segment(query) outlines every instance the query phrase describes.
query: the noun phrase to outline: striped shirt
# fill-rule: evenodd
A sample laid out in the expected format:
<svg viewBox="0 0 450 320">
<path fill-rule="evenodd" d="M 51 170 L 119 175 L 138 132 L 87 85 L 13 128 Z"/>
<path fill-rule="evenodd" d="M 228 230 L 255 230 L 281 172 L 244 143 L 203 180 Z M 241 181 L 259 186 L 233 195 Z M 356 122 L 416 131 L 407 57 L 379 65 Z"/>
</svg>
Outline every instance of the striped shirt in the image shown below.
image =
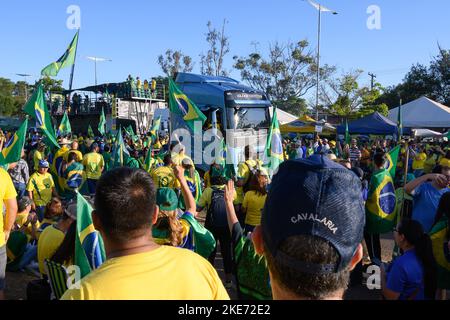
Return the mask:
<svg viewBox="0 0 450 320">
<path fill-rule="evenodd" d="M 355 148 L 351 147 L 349 150 L 349 157 L 351 161 L 359 161 L 361 156 L 361 152 L 356 146 Z"/>
</svg>

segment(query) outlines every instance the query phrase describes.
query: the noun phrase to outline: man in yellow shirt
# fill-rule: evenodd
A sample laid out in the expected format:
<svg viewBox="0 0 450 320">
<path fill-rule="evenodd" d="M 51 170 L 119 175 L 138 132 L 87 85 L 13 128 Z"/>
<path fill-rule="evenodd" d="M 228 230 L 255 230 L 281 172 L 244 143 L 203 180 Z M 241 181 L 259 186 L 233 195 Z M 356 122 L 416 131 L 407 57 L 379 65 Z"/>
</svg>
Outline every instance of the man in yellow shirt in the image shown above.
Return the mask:
<svg viewBox="0 0 450 320">
<path fill-rule="evenodd" d="M 95 195 L 96 187 L 97 183 L 101 176 L 105 165 L 103 157 L 99 152 L 99 147 L 97 143 L 93 143 L 91 146 L 91 153 L 86 154 L 83 159 L 83 164 L 85 169 L 87 180 L 89 192 L 92 196 Z"/>
<path fill-rule="evenodd" d="M 153 170 L 151 174 L 154 184 L 158 189 L 163 187 L 168 188 L 176 189 L 180 188 L 179 182 L 176 178 L 172 167 L 173 163 L 170 154 L 169 154 L 164 157 L 164 166 L 159 167 Z"/>
<path fill-rule="evenodd" d="M 17 202 L 16 200 L 17 194 L 10 176 L 3 168 L 0 168 L 0 242 L 0 300 L 4 300 L 5 274 L 7 261 L 6 248 L 6 244 L 13 226 L 17 213 Z M 4 205 L 5 207 L 6 214 L 4 217 L 3 215 Z"/>
<path fill-rule="evenodd" d="M 43 142 L 39 143 L 37 150 L 35 150 L 33 157 L 34 167 L 34 171 L 38 171 L 39 167 L 39 161 L 43 160 L 45 156 L 45 152 L 46 146 Z"/>
<path fill-rule="evenodd" d="M 414 174 L 416 177 L 417 178 L 421 176 L 423 174 L 426 160 L 427 160 L 427 156 L 425 152 L 423 147 L 419 147 L 419 151 L 416 153 L 412 166 L 413 171 L 414 169 Z"/>
<path fill-rule="evenodd" d="M 81 152 L 80 150 L 79 152 L 79 145 L 78 141 L 73 141 L 71 145 L 71 149 L 66 152 L 64 156 L 64 160 L 67 162 L 68 162 L 68 157 L 70 153 L 75 153 L 77 156 L 76 162 L 82 162 L 83 160 L 83 156 Z"/>
<path fill-rule="evenodd" d="M 28 192 L 28 196 L 34 201 L 33 208 L 37 214 L 40 222 L 42 222 L 44 218 L 45 208 L 47 204 L 51 202 L 53 194 L 54 196 L 59 197 L 55 189 L 55 185 L 51 174 L 48 173 L 49 167 L 49 163 L 45 160 L 41 160 L 39 163 L 39 167 L 38 171 L 31 176 L 26 189 Z"/>
<path fill-rule="evenodd" d="M 63 295 L 62 300 L 229 300 L 228 296 L 215 269 L 201 256 L 188 250 L 173 247 L 157 245 L 152 237 L 152 227 L 158 219 L 158 211 L 155 198 L 155 189 L 151 177 L 143 170 L 122 167 L 110 171 L 103 175 L 98 184 L 95 200 L 95 209 L 92 214 L 95 229 L 99 231 L 104 241 L 107 260 L 104 264 L 81 280 L 79 288 L 71 288 Z"/>
<path fill-rule="evenodd" d="M 47 259 L 51 260 L 51 259 L 62 243 L 64 239 L 67 232 L 72 224 L 75 223 L 77 216 L 76 217 L 77 212 L 76 203 L 71 203 L 68 207 L 64 212 L 61 220 L 56 224 L 50 226 L 46 228 L 42 233 L 39 238 L 37 251 L 37 255 L 40 273 L 45 277 L 47 273 L 46 273 L 44 261 Z"/>
</svg>

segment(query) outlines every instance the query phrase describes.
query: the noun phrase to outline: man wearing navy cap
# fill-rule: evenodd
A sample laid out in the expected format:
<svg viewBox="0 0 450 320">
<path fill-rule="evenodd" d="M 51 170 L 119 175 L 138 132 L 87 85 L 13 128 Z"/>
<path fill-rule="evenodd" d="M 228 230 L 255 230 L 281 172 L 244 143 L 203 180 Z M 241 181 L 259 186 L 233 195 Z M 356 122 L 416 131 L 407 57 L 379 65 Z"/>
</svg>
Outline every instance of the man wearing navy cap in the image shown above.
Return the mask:
<svg viewBox="0 0 450 320">
<path fill-rule="evenodd" d="M 321 155 L 315 155 L 305 160 L 288 161 L 282 164 L 273 179 L 262 216 L 262 224 L 254 230 L 253 239 L 256 251 L 267 258 L 273 295 L 274 300 L 303 299 L 326 300 L 342 300 L 349 283 L 350 272 L 361 261 L 363 254 L 362 243 L 365 220 L 364 205 L 361 196 L 361 183 L 357 176 L 349 170 Z"/>
</svg>

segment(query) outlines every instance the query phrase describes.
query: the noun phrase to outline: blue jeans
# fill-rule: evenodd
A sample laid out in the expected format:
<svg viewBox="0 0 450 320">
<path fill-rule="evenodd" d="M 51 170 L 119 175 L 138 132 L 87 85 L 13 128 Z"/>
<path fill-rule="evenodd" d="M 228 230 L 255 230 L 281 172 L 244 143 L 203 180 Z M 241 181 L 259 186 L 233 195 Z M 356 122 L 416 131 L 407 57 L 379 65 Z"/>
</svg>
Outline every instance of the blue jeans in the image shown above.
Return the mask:
<svg viewBox="0 0 450 320">
<path fill-rule="evenodd" d="M 42 222 L 44 218 L 46 207 L 47 206 L 36 206 L 36 211 L 38 218 L 39 222 Z"/>
<path fill-rule="evenodd" d="M 35 245 L 27 244 L 27 246 L 25 252 L 22 257 L 19 264 L 19 269 L 22 270 L 32 262 L 37 260 L 37 245 Z"/>
<path fill-rule="evenodd" d="M 95 195 L 96 189 L 97 184 L 98 180 L 92 179 L 87 179 L 88 188 L 90 195 Z"/>
<path fill-rule="evenodd" d="M 19 198 L 23 198 L 21 197 L 25 196 L 26 190 L 26 184 L 22 183 L 14 183 L 14 186 L 17 192 Z"/>
</svg>

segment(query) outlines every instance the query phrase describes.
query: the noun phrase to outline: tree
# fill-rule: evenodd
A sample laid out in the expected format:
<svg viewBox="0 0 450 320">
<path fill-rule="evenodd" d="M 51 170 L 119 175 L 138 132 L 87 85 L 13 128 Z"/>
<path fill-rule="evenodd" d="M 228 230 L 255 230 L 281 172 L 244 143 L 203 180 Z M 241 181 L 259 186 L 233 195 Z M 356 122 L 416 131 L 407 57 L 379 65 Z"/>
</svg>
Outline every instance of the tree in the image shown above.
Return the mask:
<svg viewBox="0 0 450 320">
<path fill-rule="evenodd" d="M 9 79 L 4 78 L 0 78 L 0 94 L 4 96 L 12 96 L 15 87 L 15 83 Z"/>
<path fill-rule="evenodd" d="M 233 58 L 235 62 L 234 67 L 241 72 L 241 78 L 251 86 L 264 92 L 275 105 L 279 105 L 284 110 L 283 106 L 288 106 L 287 108 L 292 110 L 294 107 L 291 102 L 296 101 L 306 95 L 310 90 L 316 86 L 316 79 L 317 65 L 312 51 L 309 47 L 308 41 L 304 40 L 295 43 L 289 42 L 285 44 L 277 42 L 269 46 L 269 53 L 267 58 L 263 58 L 257 49 L 246 58 L 236 56 Z M 320 70 L 321 78 L 326 79 L 336 71 L 334 67 L 324 65 Z M 305 101 L 298 105 L 299 112 L 304 112 L 305 106 Z"/>
<path fill-rule="evenodd" d="M 179 72 L 191 72 L 193 68 L 193 62 L 191 57 L 182 53 L 182 52 L 178 50 L 174 51 L 169 49 L 164 53 L 166 54 L 158 56 L 158 63 L 163 71 L 167 76 L 172 77 Z"/>
<path fill-rule="evenodd" d="M 396 108 L 399 104 L 399 100 L 402 99 L 403 103 L 407 103 L 424 96 L 444 104 L 445 105 L 450 105 L 450 51 L 439 48 L 439 54 L 432 59 L 429 66 L 418 64 L 413 65 L 400 84 L 387 88 L 379 98 L 377 103 L 385 103 L 391 108 Z"/>
<path fill-rule="evenodd" d="M 44 77 L 40 80 L 38 81 L 36 81 L 34 88 L 36 88 L 36 87 L 39 82 L 39 81 L 42 83 L 44 92 L 49 92 L 47 91 L 56 92 L 60 92 L 64 91 L 63 84 L 63 80 L 58 80 L 45 76 L 47 77 Z"/>
<path fill-rule="evenodd" d="M 23 97 L 16 96 L 15 92 L 16 86 L 14 82 L 9 79 L 4 78 L 0 78 L 0 114 L 3 115 L 10 116 L 15 115 L 19 113 L 21 107 L 25 102 Z"/>
<path fill-rule="evenodd" d="M 347 118 L 357 118 L 371 114 L 377 111 L 386 116 L 388 113 L 387 105 L 381 103 L 377 103 L 377 99 L 380 97 L 382 88 L 380 84 L 376 83 L 373 89 L 369 88 L 366 86 L 361 87 L 358 81 L 363 72 L 361 69 L 343 74 L 340 78 L 329 79 L 321 87 L 321 94 L 320 96 L 322 103 L 330 114 Z"/>
<path fill-rule="evenodd" d="M 213 27 L 210 21 L 207 22 L 208 32 L 206 35 L 206 40 L 209 46 L 209 50 L 208 50 L 206 55 L 202 54 L 200 55 L 201 61 L 201 74 L 205 75 L 218 76 L 228 76 L 228 72 L 224 68 L 224 57 L 229 53 L 230 49 L 229 42 L 229 38 L 225 34 L 225 26 L 228 21 L 224 20 L 221 31 L 219 31 Z"/>
</svg>

